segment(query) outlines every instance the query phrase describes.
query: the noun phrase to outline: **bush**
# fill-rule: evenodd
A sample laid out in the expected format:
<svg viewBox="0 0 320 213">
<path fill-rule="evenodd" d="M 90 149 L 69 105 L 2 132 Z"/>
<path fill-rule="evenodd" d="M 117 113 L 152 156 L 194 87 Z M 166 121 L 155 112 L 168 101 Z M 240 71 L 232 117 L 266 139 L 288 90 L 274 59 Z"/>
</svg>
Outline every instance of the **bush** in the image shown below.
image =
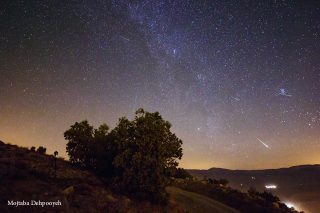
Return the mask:
<svg viewBox="0 0 320 213">
<path fill-rule="evenodd" d="M 252 197 L 256 197 L 258 193 L 258 192 L 254 187 L 250 187 L 248 191 L 248 195 L 250 195 Z"/>
<path fill-rule="evenodd" d="M 186 178 L 190 178 L 192 177 L 185 169 L 181 168 L 176 168 L 175 170 L 174 168 L 170 175 L 171 176 L 175 178 L 186 179 Z"/>
<path fill-rule="evenodd" d="M 226 179 L 220 179 L 219 182 L 220 185 L 225 186 L 230 182 Z"/>
<path fill-rule="evenodd" d="M 277 196 L 274 196 L 271 192 L 267 192 L 265 191 L 261 193 L 258 193 L 258 197 L 259 196 L 265 200 L 266 201 L 270 203 L 277 202 L 281 201 L 280 200 Z"/>
<path fill-rule="evenodd" d="M 36 152 L 40 153 L 41 154 L 45 154 L 46 152 L 46 148 L 41 146 L 39 146 Z"/>
<path fill-rule="evenodd" d="M 208 180 L 209 185 L 210 184 L 214 184 L 214 180 L 210 178 Z"/>
<path fill-rule="evenodd" d="M 224 179 L 218 179 L 220 180 L 213 179 L 213 181 L 210 177 L 208 180 L 209 185 L 210 184 L 213 184 L 223 186 L 228 186 L 226 185 L 230 182 L 228 180 Z"/>
</svg>

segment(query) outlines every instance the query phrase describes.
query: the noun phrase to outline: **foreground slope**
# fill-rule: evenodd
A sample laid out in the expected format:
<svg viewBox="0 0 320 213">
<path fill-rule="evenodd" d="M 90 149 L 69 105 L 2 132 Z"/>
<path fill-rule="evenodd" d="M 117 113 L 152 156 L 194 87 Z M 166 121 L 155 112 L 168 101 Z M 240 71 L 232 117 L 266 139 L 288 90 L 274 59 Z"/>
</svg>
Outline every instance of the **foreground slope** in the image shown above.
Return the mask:
<svg viewBox="0 0 320 213">
<path fill-rule="evenodd" d="M 188 212 L 195 212 L 200 213 L 204 212 L 225 213 L 240 213 L 240 212 L 221 203 L 217 201 L 206 196 L 180 189 L 181 188 L 173 187 L 167 187 L 166 191 L 170 194 L 170 198 L 180 205 Z"/>
<path fill-rule="evenodd" d="M 182 212 L 182 209 L 178 205 L 169 203 L 169 206 L 161 206 L 153 205 L 147 202 L 138 202 L 121 195 L 113 193 L 106 185 L 105 183 L 90 172 L 76 168 L 67 162 L 61 159 L 57 159 L 57 170 L 55 175 L 53 160 L 53 156 L 36 153 L 25 148 L 21 148 L 13 145 L 8 145 L 0 142 L 0 212 L 96 212 L 163 212 L 165 211 Z M 31 200 L 37 201 L 54 202 L 60 201 L 62 205 L 53 207 L 49 206 L 41 207 L 42 206 L 20 205 L 18 207 L 12 206 L 8 206 L 8 201 L 19 201 L 31 204 Z"/>
<path fill-rule="evenodd" d="M 53 156 L 42 154 L 23 148 L 12 145 L 5 144 L 0 141 L 0 212 L 103 212 L 201 212 L 234 213 L 238 212 L 208 197 L 176 188 L 177 187 L 168 187 L 167 190 L 170 194 L 169 205 L 155 205 L 148 202 L 140 202 L 112 192 L 103 181 L 90 172 L 77 168 L 62 159 L 57 159 L 57 169 L 55 172 L 54 160 Z M 45 202 L 61 202 L 61 205 L 53 207 L 49 205 L 43 207 L 39 206 L 31 205 L 31 200 Z M 16 204 L 19 200 L 21 205 L 16 206 L 9 206 L 8 201 Z M 25 204 L 29 201 L 29 205 Z"/>
</svg>

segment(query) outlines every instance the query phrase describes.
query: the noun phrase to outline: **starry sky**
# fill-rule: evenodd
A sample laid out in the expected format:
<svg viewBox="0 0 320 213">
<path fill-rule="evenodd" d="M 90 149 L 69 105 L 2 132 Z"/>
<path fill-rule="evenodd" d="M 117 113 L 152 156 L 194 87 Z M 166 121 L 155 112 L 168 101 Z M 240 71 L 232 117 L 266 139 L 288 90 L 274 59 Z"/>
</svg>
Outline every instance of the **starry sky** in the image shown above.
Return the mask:
<svg viewBox="0 0 320 213">
<path fill-rule="evenodd" d="M 158 1 L 102 0 L 78 1 L 30 0 L 10 0 L 1 2 L 0 13 L 0 140 L 27 147 L 44 145 L 51 154 L 55 149 L 64 156 L 66 143 L 62 134 L 74 122 L 86 119 L 95 126 L 105 122 L 113 128 L 121 116 L 132 118 L 139 106 L 149 111 L 158 111 L 173 124 L 172 130 L 183 140 L 184 155 L 180 165 L 186 168 L 199 168 L 222 167 L 234 169 L 255 169 L 284 167 L 300 164 L 315 164 L 320 162 L 320 1 L 278 1 L 250 1 L 162 0 Z"/>
</svg>

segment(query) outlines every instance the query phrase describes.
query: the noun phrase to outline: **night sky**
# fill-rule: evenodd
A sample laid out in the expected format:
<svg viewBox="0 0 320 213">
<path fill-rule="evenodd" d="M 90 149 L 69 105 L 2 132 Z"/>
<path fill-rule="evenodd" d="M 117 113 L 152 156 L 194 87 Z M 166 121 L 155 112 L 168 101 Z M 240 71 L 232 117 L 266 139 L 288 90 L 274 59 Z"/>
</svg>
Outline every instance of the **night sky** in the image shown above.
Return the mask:
<svg viewBox="0 0 320 213">
<path fill-rule="evenodd" d="M 172 123 L 172 129 L 183 142 L 184 157 L 180 165 L 186 168 L 199 168 L 220 167 L 246 169 L 273 168 L 304 164 L 315 164 L 320 162 L 320 1 L 206 1 L 202 0 L 192 1 L 139 1 L 119 0 L 107 1 L 99 0 L 93 1 L 10 0 L 1 2 L 0 11 L 0 140 L 27 147 L 44 145 L 51 154 L 55 149 L 64 156 L 66 143 L 62 134 L 74 122 L 86 119 L 95 126 L 105 122 L 113 128 L 121 116 L 132 118 L 136 110 L 141 107 L 148 111 L 159 111 L 165 119 Z"/>
</svg>

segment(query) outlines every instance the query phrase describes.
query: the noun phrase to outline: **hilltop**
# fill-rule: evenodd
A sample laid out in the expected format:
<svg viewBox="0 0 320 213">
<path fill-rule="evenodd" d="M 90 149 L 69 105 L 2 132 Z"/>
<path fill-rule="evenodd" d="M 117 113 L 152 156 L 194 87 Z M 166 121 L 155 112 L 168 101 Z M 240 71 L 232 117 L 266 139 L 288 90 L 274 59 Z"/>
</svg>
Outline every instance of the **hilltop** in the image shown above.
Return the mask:
<svg viewBox="0 0 320 213">
<path fill-rule="evenodd" d="M 170 193 L 170 199 L 168 205 L 159 205 L 153 204 L 147 201 L 138 201 L 122 195 L 113 192 L 104 181 L 88 171 L 75 167 L 68 162 L 62 159 L 57 159 L 57 171 L 55 175 L 53 164 L 53 155 L 40 154 L 34 151 L 14 145 L 6 144 L 0 141 L 0 208 L 1 212 L 23 212 L 27 211 L 38 212 L 101 212 L 103 211 L 112 212 L 191 212 L 197 209 L 201 211 L 202 207 L 208 211 L 231 213 L 236 213 L 237 211 L 221 203 L 207 197 L 188 192 L 174 187 L 167 188 Z M 62 205 L 53 207 L 47 206 L 45 207 L 20 205 L 19 207 L 8 206 L 8 201 L 21 201 L 20 204 L 24 201 L 30 204 L 30 200 L 52 202 L 60 201 Z M 191 201 L 192 207 L 187 203 Z"/>
<path fill-rule="evenodd" d="M 105 180 L 86 170 L 77 167 L 61 158 L 56 158 L 57 166 L 55 171 L 54 162 L 54 156 L 45 154 L 26 148 L 19 147 L 15 145 L 6 144 L 0 141 L 0 208 L 1 212 L 23 212 L 27 211 L 38 212 L 136 212 L 204 212 L 231 213 L 247 212 L 241 210 L 251 208 L 254 212 L 254 209 L 261 209 L 265 212 L 286 213 L 295 211 L 287 209 L 277 201 L 270 203 L 266 202 L 260 197 L 250 197 L 247 193 L 242 193 L 229 187 L 209 183 L 205 180 L 198 180 L 193 178 L 181 179 L 172 179 L 171 185 L 166 188 L 169 198 L 167 204 L 155 204 L 148 201 L 143 201 L 114 192 Z M 46 207 L 26 205 L 32 201 L 31 200 L 45 202 L 52 202 Z M 8 201 L 14 205 L 21 204 L 17 207 L 13 206 L 8 206 Z M 57 205 L 52 207 L 53 202 Z"/>
</svg>

